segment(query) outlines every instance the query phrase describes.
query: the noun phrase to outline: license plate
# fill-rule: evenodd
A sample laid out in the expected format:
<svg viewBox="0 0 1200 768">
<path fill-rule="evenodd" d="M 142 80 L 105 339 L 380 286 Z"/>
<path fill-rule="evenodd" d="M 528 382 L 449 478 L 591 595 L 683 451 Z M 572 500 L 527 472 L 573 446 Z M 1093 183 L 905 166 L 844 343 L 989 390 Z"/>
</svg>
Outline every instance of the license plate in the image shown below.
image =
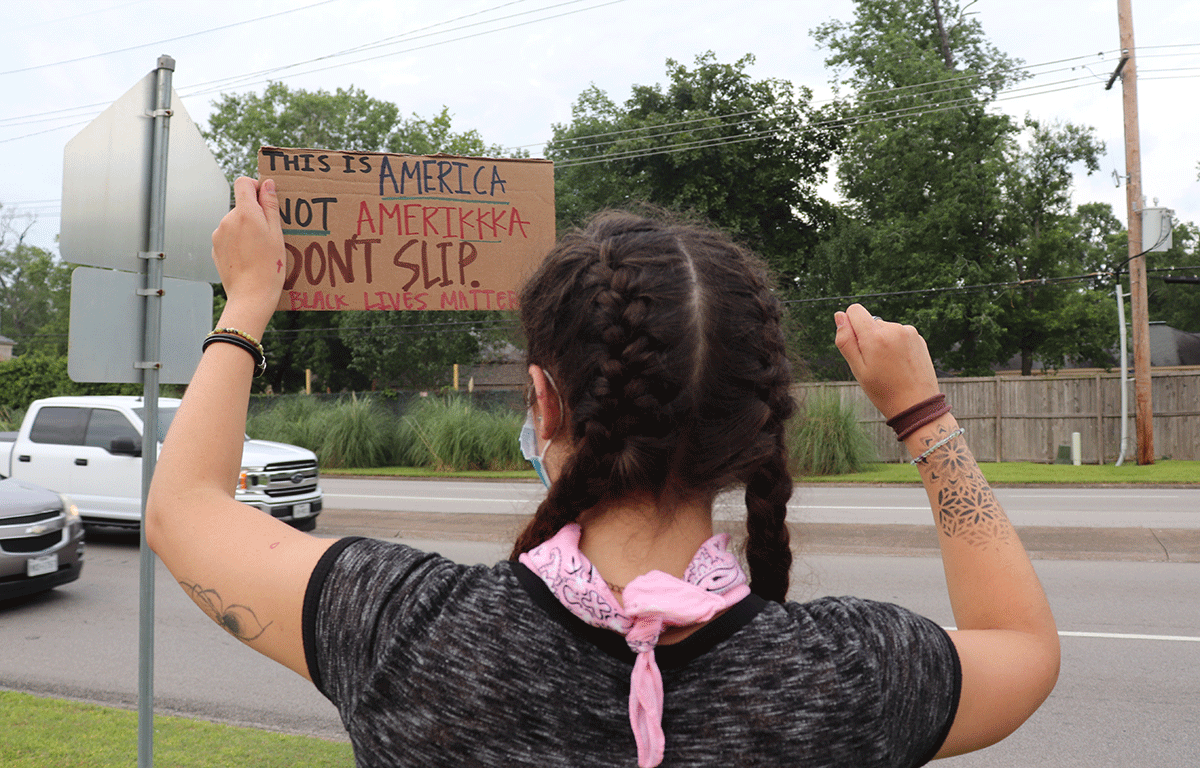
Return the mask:
<svg viewBox="0 0 1200 768">
<path fill-rule="evenodd" d="M 308 517 L 311 513 L 311 503 L 302 503 L 293 505 L 293 517 L 295 518 Z"/>
<path fill-rule="evenodd" d="M 58 554 L 51 554 L 49 555 L 30 558 L 27 562 L 27 577 L 35 577 L 56 572 L 58 569 Z"/>
</svg>

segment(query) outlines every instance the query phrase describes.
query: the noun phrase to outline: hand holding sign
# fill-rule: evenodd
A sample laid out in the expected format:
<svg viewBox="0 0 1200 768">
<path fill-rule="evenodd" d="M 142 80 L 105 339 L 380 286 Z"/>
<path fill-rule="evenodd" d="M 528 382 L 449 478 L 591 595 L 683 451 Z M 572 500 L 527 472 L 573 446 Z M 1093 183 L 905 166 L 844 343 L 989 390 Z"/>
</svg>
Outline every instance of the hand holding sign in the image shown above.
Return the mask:
<svg viewBox="0 0 1200 768">
<path fill-rule="evenodd" d="M 553 166 L 545 161 L 265 148 L 259 150 L 259 176 L 276 180 L 286 255 L 282 295 L 277 308 L 297 310 L 386 309 L 424 310 L 516 309 L 516 291 L 522 279 L 534 270 L 554 243 Z"/>
<path fill-rule="evenodd" d="M 240 321 L 249 333 L 260 335 L 276 306 L 284 283 L 284 245 L 280 222 L 278 199 L 274 182 L 270 179 L 261 182 L 242 176 L 234 183 L 235 207 L 223 219 L 213 235 L 213 257 L 228 298 L 226 313 L 233 311 L 244 317 Z"/>
</svg>

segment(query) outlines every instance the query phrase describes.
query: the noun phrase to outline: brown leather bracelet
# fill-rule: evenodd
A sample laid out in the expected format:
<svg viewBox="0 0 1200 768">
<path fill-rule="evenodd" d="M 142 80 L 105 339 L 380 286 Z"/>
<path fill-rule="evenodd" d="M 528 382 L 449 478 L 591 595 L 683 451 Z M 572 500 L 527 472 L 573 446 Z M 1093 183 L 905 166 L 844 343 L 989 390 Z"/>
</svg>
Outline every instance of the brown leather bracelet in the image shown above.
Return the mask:
<svg viewBox="0 0 1200 768">
<path fill-rule="evenodd" d="M 951 408 L 942 392 L 903 411 L 885 422 L 896 432 L 898 441 L 902 441 L 918 429 L 923 426 L 950 412 Z"/>
</svg>

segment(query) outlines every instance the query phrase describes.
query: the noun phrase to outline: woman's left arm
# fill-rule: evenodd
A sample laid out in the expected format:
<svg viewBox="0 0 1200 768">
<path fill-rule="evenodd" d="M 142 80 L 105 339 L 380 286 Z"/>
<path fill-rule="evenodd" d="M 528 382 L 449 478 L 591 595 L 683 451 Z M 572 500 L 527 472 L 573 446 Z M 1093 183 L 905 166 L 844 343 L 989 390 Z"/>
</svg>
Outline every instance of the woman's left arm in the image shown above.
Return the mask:
<svg viewBox="0 0 1200 768">
<path fill-rule="evenodd" d="M 309 678 L 301 634 L 302 607 L 308 580 L 319 559 L 334 540 L 312 537 L 233 498 L 240 470 L 249 392 L 256 361 L 245 350 L 229 343 L 214 343 L 205 351 L 163 445 L 148 498 L 145 523 L 148 542 L 191 598 L 226 631 L 265 655 Z M 260 340 L 281 293 L 286 262 L 274 182 L 242 178 L 235 183 L 235 206 L 213 234 L 213 253 L 228 299 L 217 327 L 234 328 Z"/>
</svg>

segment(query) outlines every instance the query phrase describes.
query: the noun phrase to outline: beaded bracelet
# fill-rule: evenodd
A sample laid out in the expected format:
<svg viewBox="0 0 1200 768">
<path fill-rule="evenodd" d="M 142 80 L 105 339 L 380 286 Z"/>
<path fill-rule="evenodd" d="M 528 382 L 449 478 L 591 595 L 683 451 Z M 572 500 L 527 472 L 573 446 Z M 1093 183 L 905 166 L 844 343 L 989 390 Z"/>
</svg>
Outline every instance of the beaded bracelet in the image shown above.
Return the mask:
<svg viewBox="0 0 1200 768">
<path fill-rule="evenodd" d="M 209 346 L 215 343 L 227 343 L 238 347 L 249 353 L 254 360 L 255 368 L 255 376 L 261 376 L 265 374 L 267 366 L 265 353 L 262 348 L 252 337 L 239 332 L 235 333 L 232 329 L 217 329 L 207 335 L 202 345 L 202 352 L 207 350 Z"/>
<path fill-rule="evenodd" d="M 965 433 L 965 428 L 959 427 L 942 439 L 935 443 L 920 455 L 910 461 L 910 464 L 915 465 L 922 463 L 935 451 L 949 443 L 953 439 Z"/>
<path fill-rule="evenodd" d="M 947 402 L 944 394 L 940 393 L 909 408 L 894 416 L 885 423 L 896 432 L 898 441 L 903 441 L 919 428 L 950 412 L 951 408 Z"/>
<path fill-rule="evenodd" d="M 239 337 L 247 341 L 254 346 L 259 356 L 265 358 L 265 351 L 260 341 L 252 336 L 244 332 L 234 328 L 216 328 L 208 335 L 211 336 L 221 334 L 231 335 Z"/>
</svg>

